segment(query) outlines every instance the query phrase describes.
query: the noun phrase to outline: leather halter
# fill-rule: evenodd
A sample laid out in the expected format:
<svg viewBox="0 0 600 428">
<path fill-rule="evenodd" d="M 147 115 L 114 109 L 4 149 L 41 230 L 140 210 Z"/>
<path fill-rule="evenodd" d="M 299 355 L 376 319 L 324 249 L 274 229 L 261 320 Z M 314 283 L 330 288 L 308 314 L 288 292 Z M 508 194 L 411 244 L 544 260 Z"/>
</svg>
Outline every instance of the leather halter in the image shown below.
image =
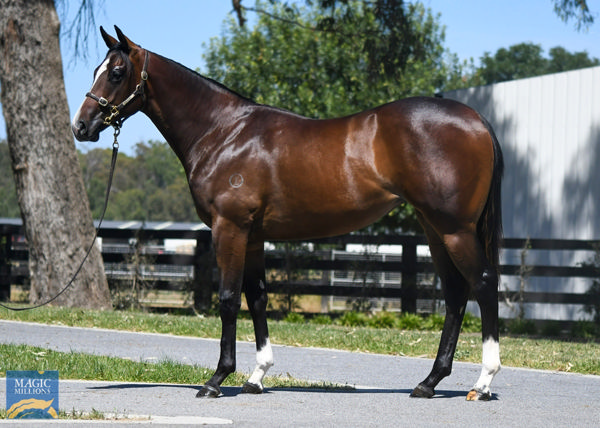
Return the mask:
<svg viewBox="0 0 600 428">
<path fill-rule="evenodd" d="M 119 117 L 123 108 L 124 108 L 138 96 L 144 96 L 144 90 L 145 84 L 148 78 L 147 67 L 148 67 L 149 57 L 148 51 L 146 49 L 143 68 L 141 72 L 141 79 L 140 83 L 136 85 L 134 92 L 122 102 L 116 106 L 112 104 L 104 97 L 99 97 L 91 92 L 86 93 L 86 97 L 92 98 L 94 100 L 103 108 L 108 108 L 110 113 L 109 115 L 105 117 L 103 123 L 108 126 L 111 125 L 115 127 L 120 128 L 124 119 L 120 119 Z"/>
</svg>

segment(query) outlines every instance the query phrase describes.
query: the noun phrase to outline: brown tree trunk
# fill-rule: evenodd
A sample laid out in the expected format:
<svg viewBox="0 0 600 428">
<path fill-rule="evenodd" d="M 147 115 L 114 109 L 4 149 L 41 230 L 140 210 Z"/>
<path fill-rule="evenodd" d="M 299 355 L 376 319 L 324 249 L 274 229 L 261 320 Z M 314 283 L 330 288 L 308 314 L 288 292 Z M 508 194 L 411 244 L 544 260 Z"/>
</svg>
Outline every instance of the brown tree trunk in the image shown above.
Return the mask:
<svg viewBox="0 0 600 428">
<path fill-rule="evenodd" d="M 0 98 L 7 129 L 7 137 L 20 208 L 29 248 L 29 264 L 31 284 L 30 303 L 40 303 L 57 294 L 75 272 L 94 236 L 94 227 L 71 131 L 69 113 L 63 76 L 59 40 L 60 24 L 53 0 L 0 0 Z M 99 250 L 95 246 L 72 287 L 54 302 L 58 305 L 91 308 L 111 308 L 110 295 Z"/>
</svg>

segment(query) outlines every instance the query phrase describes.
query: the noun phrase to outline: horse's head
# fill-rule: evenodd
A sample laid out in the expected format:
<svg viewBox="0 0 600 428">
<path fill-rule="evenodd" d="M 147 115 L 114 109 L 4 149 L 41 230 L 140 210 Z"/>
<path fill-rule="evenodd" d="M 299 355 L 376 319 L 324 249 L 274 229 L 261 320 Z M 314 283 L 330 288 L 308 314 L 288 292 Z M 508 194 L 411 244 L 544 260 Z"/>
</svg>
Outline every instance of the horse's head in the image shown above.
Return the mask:
<svg viewBox="0 0 600 428">
<path fill-rule="evenodd" d="M 108 34 L 100 27 L 101 34 L 109 50 L 104 61 L 95 70 L 93 84 L 72 122 L 72 130 L 78 141 L 98 141 L 99 133 L 109 126 L 120 127 L 122 121 L 141 109 L 144 104 L 144 89 L 147 77 L 148 53 L 139 46 L 132 42 L 115 26 L 118 40 Z"/>
</svg>

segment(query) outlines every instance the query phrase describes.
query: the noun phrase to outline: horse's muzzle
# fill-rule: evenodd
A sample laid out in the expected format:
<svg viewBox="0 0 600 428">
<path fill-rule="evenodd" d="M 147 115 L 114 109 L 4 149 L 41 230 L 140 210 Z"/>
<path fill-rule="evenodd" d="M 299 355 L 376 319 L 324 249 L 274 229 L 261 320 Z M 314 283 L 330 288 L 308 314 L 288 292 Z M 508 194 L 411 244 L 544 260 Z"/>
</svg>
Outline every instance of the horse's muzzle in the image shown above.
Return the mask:
<svg viewBox="0 0 600 428">
<path fill-rule="evenodd" d="M 99 132 L 90 132 L 90 129 L 86 122 L 82 120 L 76 120 L 71 124 L 72 131 L 76 139 L 81 142 L 88 141 L 96 142 L 99 138 Z"/>
</svg>

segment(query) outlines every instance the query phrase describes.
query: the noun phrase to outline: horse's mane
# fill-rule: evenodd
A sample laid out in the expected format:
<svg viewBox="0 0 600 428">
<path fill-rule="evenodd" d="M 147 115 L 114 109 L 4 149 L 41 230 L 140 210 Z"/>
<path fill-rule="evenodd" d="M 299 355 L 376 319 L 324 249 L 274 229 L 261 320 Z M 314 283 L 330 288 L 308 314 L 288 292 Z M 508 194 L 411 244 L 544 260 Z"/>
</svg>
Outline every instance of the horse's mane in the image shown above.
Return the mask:
<svg viewBox="0 0 600 428">
<path fill-rule="evenodd" d="M 194 77 L 202 80 L 207 83 L 211 86 L 216 87 L 220 91 L 229 93 L 249 103 L 257 104 L 254 100 L 242 95 L 219 82 L 213 79 L 203 75 L 196 71 L 191 69 L 184 65 L 178 62 L 160 55 L 159 54 L 155 54 L 167 62 L 181 69 Z"/>
<path fill-rule="evenodd" d="M 158 54 L 152 53 L 165 61 L 184 71 L 186 73 L 190 75 L 194 78 L 199 79 L 206 83 L 217 91 L 231 94 L 241 100 L 250 104 L 263 106 L 264 107 L 289 114 L 305 118 L 305 117 L 301 115 L 283 108 L 269 105 L 260 104 L 253 100 L 235 91 L 221 83 L 213 79 L 203 75 L 174 60 L 170 59 Z"/>
</svg>

